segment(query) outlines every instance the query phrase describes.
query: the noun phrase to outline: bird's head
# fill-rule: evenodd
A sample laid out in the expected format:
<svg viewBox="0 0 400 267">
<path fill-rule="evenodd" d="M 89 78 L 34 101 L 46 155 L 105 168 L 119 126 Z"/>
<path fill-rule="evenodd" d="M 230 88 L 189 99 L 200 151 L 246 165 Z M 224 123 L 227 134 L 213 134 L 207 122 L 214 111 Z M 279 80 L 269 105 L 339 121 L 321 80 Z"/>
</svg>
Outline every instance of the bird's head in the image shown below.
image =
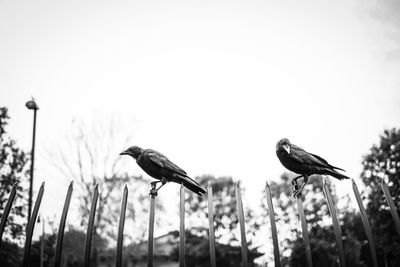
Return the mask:
<svg viewBox="0 0 400 267">
<path fill-rule="evenodd" d="M 286 151 L 289 155 L 291 151 L 291 144 L 289 140 L 290 139 L 284 138 L 282 139 L 277 143 L 276 148 L 277 151 L 282 150 Z"/>
<path fill-rule="evenodd" d="M 129 155 L 133 157 L 135 159 L 137 159 L 139 157 L 143 150 L 139 147 L 137 146 L 133 146 L 131 147 L 130 147 L 124 151 L 119 154 L 122 155 Z"/>
</svg>

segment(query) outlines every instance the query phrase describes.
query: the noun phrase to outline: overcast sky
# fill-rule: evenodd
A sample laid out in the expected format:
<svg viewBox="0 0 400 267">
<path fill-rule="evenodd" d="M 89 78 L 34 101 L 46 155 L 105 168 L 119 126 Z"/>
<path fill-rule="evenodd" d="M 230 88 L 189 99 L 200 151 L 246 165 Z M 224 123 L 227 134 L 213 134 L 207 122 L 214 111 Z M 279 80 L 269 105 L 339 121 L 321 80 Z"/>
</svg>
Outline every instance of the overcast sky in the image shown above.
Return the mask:
<svg viewBox="0 0 400 267">
<path fill-rule="evenodd" d="M 361 160 L 385 128 L 399 126 L 400 112 L 400 66 L 399 1 L 219 1 L 2 1 L 0 7 L 0 105 L 8 107 L 11 118 L 9 132 L 25 150 L 31 150 L 32 113 L 25 108 L 24 103 L 34 95 L 39 105 L 37 143 L 38 149 L 35 188 L 45 179 L 48 187 L 44 203 L 60 211 L 68 181 L 61 177 L 48 177 L 47 166 L 40 156 L 45 146 L 63 143 L 64 132 L 70 130 L 72 118 L 108 120 L 112 115 L 132 127 L 122 127 L 120 134 L 130 134 L 135 145 L 159 150 L 183 168 L 193 177 L 204 174 L 228 175 L 242 181 L 247 190 L 246 200 L 252 205 L 258 204 L 266 179 L 278 180 L 284 169 L 274 154 L 276 142 L 283 137 L 311 152 L 321 155 L 331 163 L 346 169 L 348 175 L 357 179 L 361 171 Z M 131 158 L 128 171 L 141 172 Z M 164 194 L 175 193 L 179 186 L 168 186 Z M 350 186 L 348 182 L 335 183 L 346 192 Z M 59 189 L 51 193 L 50 187 Z"/>
</svg>

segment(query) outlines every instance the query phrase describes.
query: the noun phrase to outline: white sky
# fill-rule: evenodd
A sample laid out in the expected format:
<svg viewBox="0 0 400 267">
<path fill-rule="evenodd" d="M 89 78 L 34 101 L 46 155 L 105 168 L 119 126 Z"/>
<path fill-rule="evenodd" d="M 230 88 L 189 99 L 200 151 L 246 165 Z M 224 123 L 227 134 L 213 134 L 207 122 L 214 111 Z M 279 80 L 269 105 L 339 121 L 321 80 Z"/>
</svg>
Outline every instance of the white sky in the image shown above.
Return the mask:
<svg viewBox="0 0 400 267">
<path fill-rule="evenodd" d="M 227 175 L 242 180 L 247 190 L 245 198 L 249 205 L 258 205 L 266 179 L 277 180 L 284 169 L 275 155 L 275 144 L 281 137 L 287 137 L 294 143 L 309 151 L 323 156 L 330 162 L 347 170 L 349 176 L 357 178 L 361 170 L 361 156 L 367 153 L 385 127 L 398 127 L 400 115 L 400 90 L 399 60 L 388 57 L 391 51 L 399 45 L 390 35 L 392 27 L 370 15 L 375 3 L 355 0 L 351 1 L 147 1 L 0 1 L 0 105 L 8 107 L 12 118 L 8 132 L 29 152 L 31 144 L 32 113 L 25 108 L 24 103 L 34 95 L 39 105 L 37 143 L 38 150 L 35 189 L 46 179 L 46 195 L 43 201 L 49 211 L 59 212 L 67 189 L 67 181 L 61 177 L 48 177 L 47 167 L 40 158 L 40 152 L 47 145 L 60 143 L 73 118 L 91 119 L 95 116 L 106 119 L 113 115 L 125 122 L 135 121 L 134 145 L 159 150 L 182 167 L 193 177 L 204 174 Z M 126 158 L 133 171 L 141 172 L 131 159 Z M 350 183 L 343 182 L 339 188 L 350 192 Z M 175 193 L 180 187 L 168 186 L 165 192 Z"/>
</svg>

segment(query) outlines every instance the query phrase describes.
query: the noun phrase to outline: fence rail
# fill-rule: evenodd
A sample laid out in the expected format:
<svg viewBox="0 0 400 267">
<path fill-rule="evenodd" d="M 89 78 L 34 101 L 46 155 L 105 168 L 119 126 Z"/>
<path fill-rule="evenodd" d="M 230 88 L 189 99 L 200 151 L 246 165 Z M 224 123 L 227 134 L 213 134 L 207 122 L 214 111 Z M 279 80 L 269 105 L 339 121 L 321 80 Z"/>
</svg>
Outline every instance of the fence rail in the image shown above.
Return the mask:
<svg viewBox="0 0 400 267">
<path fill-rule="evenodd" d="M 332 219 L 338 251 L 338 258 L 341 267 L 345 267 L 345 262 L 341 232 L 335 205 L 333 201 L 331 193 L 324 179 L 323 189 Z M 45 185 L 43 181 L 37 195 L 34 208 L 28 224 L 24 249 L 23 263 L 22 267 L 28 267 L 30 262 L 30 251 L 33 231 L 44 192 Z M 73 183 L 71 182 L 68 188 L 67 194 L 65 199 L 58 232 L 54 266 L 59 267 L 61 263 L 62 245 L 65 225 L 73 191 Z M 369 243 L 371 255 L 374 266 L 378 266 L 374 242 L 370 225 L 357 186 L 352 179 L 352 186 L 360 212 L 367 239 Z M 242 265 L 245 267 L 249 265 L 248 258 L 243 205 L 240 187 L 236 184 L 235 189 L 240 230 L 242 253 Z M 84 258 L 84 267 L 90 267 L 90 255 L 92 236 L 98 196 L 99 196 L 97 184 L 94 189 L 85 243 Z M 280 267 L 281 266 L 277 233 L 275 221 L 275 217 L 270 188 L 267 182 L 266 190 L 268 213 L 270 218 L 273 250 L 275 266 Z M 207 189 L 209 225 L 210 267 L 216 266 L 216 258 L 213 209 L 213 202 L 212 187 L 209 183 Z M 120 214 L 120 219 L 118 229 L 117 251 L 116 266 L 118 267 L 122 266 L 123 235 L 128 193 L 128 189 L 125 184 L 123 191 Z M 148 266 L 153 267 L 154 229 L 156 194 L 150 194 L 150 201 L 149 223 L 148 240 Z M 185 190 L 183 185 L 180 190 L 180 237 L 179 254 L 180 266 L 185 266 L 185 226 L 184 222 L 185 216 L 185 208 L 184 204 L 185 194 Z M 306 218 L 304 214 L 302 199 L 298 198 L 297 203 L 303 234 L 307 262 L 308 266 L 312 266 L 311 250 Z M 7 219 L 13 203 L 16 197 L 17 185 L 14 184 L 8 198 L 0 223 L 0 250 L 2 236 L 7 223 Z M 400 220 L 386 184 L 382 181 L 381 186 L 395 222 L 396 228 L 400 236 Z"/>
</svg>

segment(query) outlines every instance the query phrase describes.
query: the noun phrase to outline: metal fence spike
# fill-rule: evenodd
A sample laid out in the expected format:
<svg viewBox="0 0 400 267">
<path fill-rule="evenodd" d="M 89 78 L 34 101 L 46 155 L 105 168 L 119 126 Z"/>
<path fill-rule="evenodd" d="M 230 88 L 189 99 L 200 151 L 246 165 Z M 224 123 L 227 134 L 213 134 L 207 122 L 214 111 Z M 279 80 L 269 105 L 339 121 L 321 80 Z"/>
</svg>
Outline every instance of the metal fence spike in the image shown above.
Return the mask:
<svg viewBox="0 0 400 267">
<path fill-rule="evenodd" d="M 337 245 L 338 246 L 339 258 L 340 265 L 341 267 L 345 267 L 346 266 L 345 261 L 345 257 L 342 239 L 340 225 L 338 219 L 335 205 L 333 201 L 332 195 L 331 195 L 329 187 L 325 181 L 325 179 L 323 179 L 323 189 L 327 200 L 328 208 L 330 212 L 332 219 L 334 231 L 335 236 Z"/>
<path fill-rule="evenodd" d="M 154 194 L 150 194 L 151 198 L 150 199 L 150 206 L 149 223 L 148 242 L 148 249 L 147 262 L 148 267 L 153 267 L 154 256 L 153 254 L 154 246 L 153 241 L 154 243 L 154 230 L 155 210 L 155 201 L 156 195 Z"/>
<path fill-rule="evenodd" d="M 84 265 L 85 267 L 89 267 L 90 265 L 90 260 L 91 246 L 94 222 L 98 197 L 98 184 L 96 184 L 93 195 L 91 208 L 90 212 L 89 217 L 87 232 L 85 242 L 84 261 Z"/>
<path fill-rule="evenodd" d="M 281 266 L 279 248 L 278 240 L 277 235 L 277 231 L 275 217 L 274 211 L 270 189 L 268 182 L 266 184 L 266 193 L 268 209 L 269 216 L 270 220 L 272 236 L 274 253 L 274 257 L 275 267 L 279 267 Z"/>
<path fill-rule="evenodd" d="M 236 187 L 236 192 L 237 204 L 238 214 L 240 226 L 241 240 L 242 260 L 243 267 L 248 267 L 248 256 L 247 245 L 245 227 L 244 215 L 242 199 L 241 195 L 241 191 L 238 183 L 237 182 Z"/>
<path fill-rule="evenodd" d="M 57 267 L 61 266 L 61 258 L 62 246 L 64 234 L 65 224 L 68 212 L 72 194 L 73 190 L 73 181 L 71 181 L 70 185 L 69 185 L 66 197 L 64 203 L 64 205 L 60 221 L 57 238 L 56 248 L 56 252 L 55 257 L 54 266 Z"/>
<path fill-rule="evenodd" d="M 179 235 L 180 239 L 179 244 L 179 266 L 181 267 L 185 267 L 185 187 L 181 184 L 180 191 L 180 230 Z"/>
<path fill-rule="evenodd" d="M 354 180 L 352 178 L 352 185 L 353 189 L 361 215 L 362 220 L 364 228 L 369 244 L 372 259 L 374 267 L 378 267 L 376 251 L 371 228 L 368 219 L 366 212 L 364 208 L 360 193 L 359 194 L 358 188 Z"/>
<path fill-rule="evenodd" d="M 116 263 L 116 267 L 121 267 L 122 265 L 122 260 L 123 240 L 123 235 L 125 220 L 126 209 L 127 205 L 128 189 L 126 184 L 125 184 L 123 192 L 123 196 L 121 205 L 120 216 L 118 232 L 117 247 Z"/>
<path fill-rule="evenodd" d="M 395 206 L 392 198 L 390 194 L 389 189 L 386 183 L 385 183 L 382 179 L 380 184 L 383 191 L 387 202 L 390 208 L 391 213 L 394 221 L 395 222 L 395 226 L 398 234 L 400 235 L 400 221 L 399 216 L 397 212 L 397 210 Z"/>
<path fill-rule="evenodd" d="M 12 188 L 9 195 L 4 211 L 1 218 L 0 227 L 0 248 L 1 246 L 3 233 L 5 228 L 6 222 L 10 212 L 12 205 L 13 202 L 15 198 L 17 189 L 17 183 L 15 183 Z"/>
<path fill-rule="evenodd" d="M 24 267 L 28 267 L 29 265 L 30 257 L 30 253 L 32 238 L 34 227 L 35 226 L 38 213 L 42 199 L 44 191 L 44 183 L 43 181 L 40 188 L 37 196 L 32 214 L 29 221 L 26 236 L 24 251 L 23 262 L 22 266 Z"/>
<path fill-rule="evenodd" d="M 308 231 L 307 226 L 306 218 L 305 217 L 304 210 L 301 197 L 299 197 L 298 196 L 297 201 L 298 210 L 301 222 L 303 236 L 303 240 L 305 247 L 307 263 L 308 267 L 312 267 L 313 266 L 311 253 L 311 249 Z"/>
<path fill-rule="evenodd" d="M 213 200 L 212 191 L 212 187 L 209 180 L 207 189 L 208 201 L 208 209 L 209 229 L 209 239 L 210 259 L 210 266 L 212 267 L 216 267 L 216 257 L 215 242 L 214 221 Z"/>
</svg>

